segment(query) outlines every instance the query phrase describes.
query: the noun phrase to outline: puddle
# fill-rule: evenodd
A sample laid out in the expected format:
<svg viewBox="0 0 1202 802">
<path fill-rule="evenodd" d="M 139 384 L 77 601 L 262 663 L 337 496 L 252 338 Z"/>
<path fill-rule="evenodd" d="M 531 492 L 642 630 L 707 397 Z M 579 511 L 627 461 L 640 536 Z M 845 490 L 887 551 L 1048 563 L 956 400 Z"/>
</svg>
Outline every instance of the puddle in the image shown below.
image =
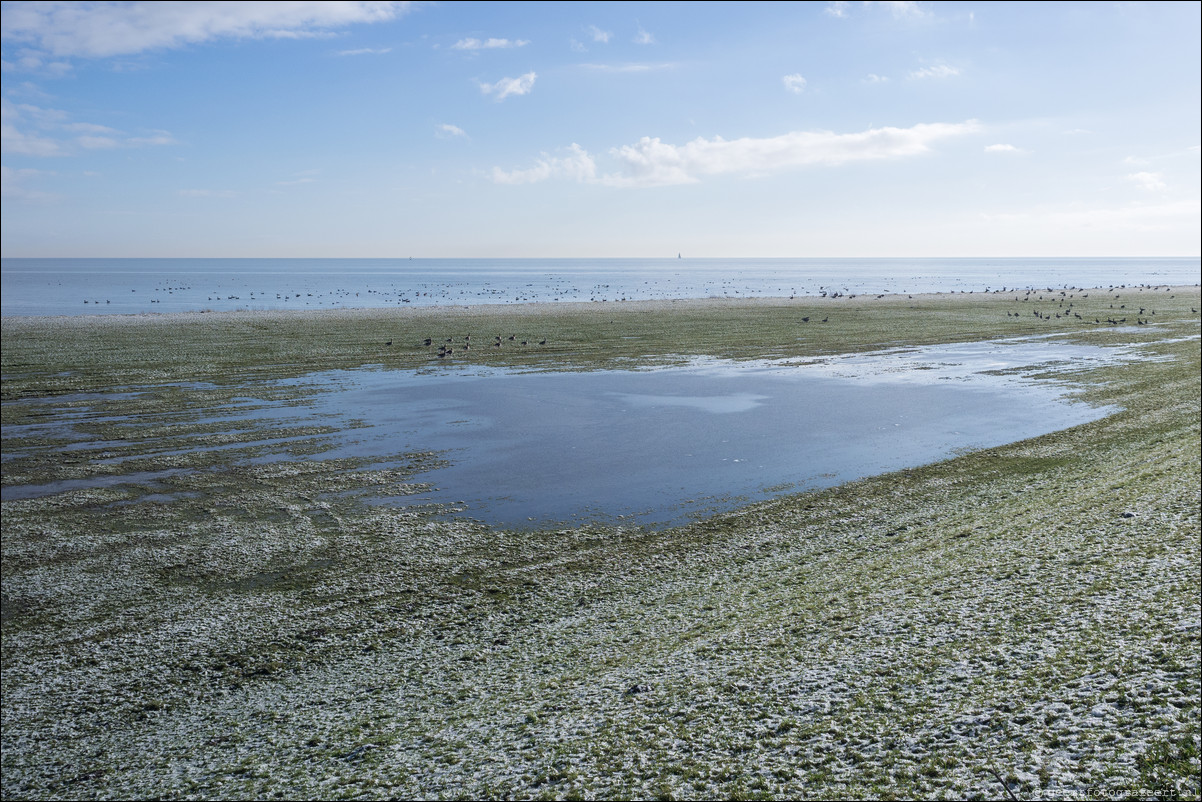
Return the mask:
<svg viewBox="0 0 1202 802">
<path fill-rule="evenodd" d="M 84 479 L 74 479 L 62 480 L 43 485 L 28 484 L 5 487 L 0 491 L 0 500 L 4 501 L 35 498 L 75 490 L 83 490 L 106 487 L 129 486 L 156 486 L 157 480 L 190 473 L 191 469 L 180 468 L 155 471 L 146 471 L 124 474 L 95 476 Z"/>
<path fill-rule="evenodd" d="M 823 487 L 1052 432 L 1105 416 L 1110 410 L 1069 401 L 1069 383 L 1032 378 L 1052 366 L 1082 368 L 1142 357 L 1135 349 L 1074 345 L 1040 337 L 881 351 L 802 360 L 736 362 L 700 358 L 682 367 L 566 373 L 444 366 L 419 372 L 376 369 L 319 373 L 288 382 L 321 388 L 300 407 L 239 397 L 239 405 L 210 410 L 224 421 L 244 416 L 296 425 L 334 427 L 319 458 L 357 457 L 387 465 L 391 455 L 438 451 L 447 462 L 414 478 L 438 489 L 399 498 L 362 495 L 368 503 L 406 505 L 446 502 L 468 517 L 507 527 L 571 525 L 592 520 L 636 522 L 649 527 L 672 525 L 749 501 Z M 44 495 L 45 487 L 5 487 L 5 499 Z M 155 477 L 104 477 L 105 484 Z M 267 439 L 238 447 L 281 444 Z"/>
</svg>

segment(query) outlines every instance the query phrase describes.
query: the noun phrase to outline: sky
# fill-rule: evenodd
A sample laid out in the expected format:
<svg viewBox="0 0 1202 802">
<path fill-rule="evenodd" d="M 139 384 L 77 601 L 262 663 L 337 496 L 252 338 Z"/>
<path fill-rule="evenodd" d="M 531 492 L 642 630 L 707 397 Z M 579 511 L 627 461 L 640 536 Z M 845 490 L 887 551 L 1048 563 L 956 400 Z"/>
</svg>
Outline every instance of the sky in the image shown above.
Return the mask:
<svg viewBox="0 0 1202 802">
<path fill-rule="evenodd" d="M 676 257 L 1197 256 L 1200 248 L 1200 64 L 1200 3 L 1009 3 L 829 2 L 804 3 L 4 2 L 2 6 L 2 255 L 13 257 Z"/>
</svg>

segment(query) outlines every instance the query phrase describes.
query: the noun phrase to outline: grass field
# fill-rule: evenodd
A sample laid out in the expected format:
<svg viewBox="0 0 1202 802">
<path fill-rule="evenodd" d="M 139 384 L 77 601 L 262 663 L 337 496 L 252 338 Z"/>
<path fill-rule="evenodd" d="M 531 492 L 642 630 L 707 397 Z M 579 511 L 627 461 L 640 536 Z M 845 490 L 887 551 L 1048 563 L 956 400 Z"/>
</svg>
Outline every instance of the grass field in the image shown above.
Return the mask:
<svg viewBox="0 0 1202 802">
<path fill-rule="evenodd" d="M 1141 789 L 1198 798 L 1202 695 L 1199 290 L 1161 287 L 1015 293 L 287 313 L 3 320 L 3 488 L 63 482 L 61 493 L 3 501 L 3 798 L 201 797 L 870 798 L 1076 798 Z M 761 503 L 664 532 L 595 525 L 552 531 L 502 531 L 426 509 L 365 505 L 359 492 L 414 493 L 436 454 L 398 454 L 391 470 L 322 457 L 324 428 L 222 418 L 223 409 L 305 404 L 320 388 L 284 380 L 331 368 L 428 369 L 451 362 L 570 370 L 670 364 L 698 354 L 732 358 L 795 357 L 1023 335 L 1059 335 L 1097 345 L 1138 345 L 1147 358 L 1087 371 L 1061 370 L 1086 401 L 1121 408 L 1098 422 L 936 464 Z M 256 462 L 266 439 L 288 443 L 289 460 Z"/>
</svg>

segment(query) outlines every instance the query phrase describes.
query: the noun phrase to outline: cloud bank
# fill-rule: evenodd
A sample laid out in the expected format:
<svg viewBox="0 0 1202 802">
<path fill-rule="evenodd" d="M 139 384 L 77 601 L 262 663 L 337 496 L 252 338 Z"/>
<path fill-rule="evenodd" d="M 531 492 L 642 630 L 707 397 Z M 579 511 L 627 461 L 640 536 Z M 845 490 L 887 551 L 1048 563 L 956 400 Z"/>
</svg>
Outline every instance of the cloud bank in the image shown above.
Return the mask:
<svg viewBox="0 0 1202 802">
<path fill-rule="evenodd" d="M 105 57 L 135 54 L 150 50 L 178 47 L 222 38 L 298 38 L 322 35 L 334 29 L 360 23 L 372 23 L 392 20 L 407 11 L 409 2 L 110 2 L 74 3 L 6 3 L 0 30 L 5 42 L 19 43 L 57 57 Z"/>
<path fill-rule="evenodd" d="M 977 132 L 982 129 L 975 120 L 957 124 L 941 123 L 919 124 L 909 128 L 882 127 L 844 135 L 827 131 L 793 132 L 769 138 L 711 139 L 699 138 L 683 145 L 665 143 L 657 137 L 644 137 L 634 144 L 611 149 L 609 153 L 618 167 L 615 171 L 598 175 L 595 159 L 575 142 L 564 156 L 554 157 L 544 154 L 532 168 L 509 171 L 493 168 L 493 181 L 510 184 L 531 183 L 553 179 L 566 179 L 619 187 L 648 187 L 696 183 L 709 176 L 728 175 L 752 176 L 812 165 L 833 166 L 852 162 L 903 158 L 927 153 L 936 141 Z"/>
<path fill-rule="evenodd" d="M 866 7 L 875 6 L 889 10 L 894 19 L 919 18 L 930 16 L 930 12 L 925 11 L 919 3 L 911 0 L 878 0 L 874 2 L 866 0 L 861 4 Z M 850 4 L 845 0 L 835 0 L 828 3 L 824 10 L 827 15 L 837 18 L 847 18 Z"/>
<path fill-rule="evenodd" d="M 551 179 L 566 179 L 586 183 L 594 181 L 596 177 L 596 168 L 593 160 L 586 151 L 574 142 L 567 150 L 564 156 L 550 156 L 544 152 L 533 168 L 505 171 L 498 168 L 493 169 L 492 178 L 496 183 L 507 184 L 523 184 L 536 183 Z"/>
<path fill-rule="evenodd" d="M 27 202 L 52 201 L 58 199 L 55 195 L 37 190 L 31 189 L 25 186 L 26 179 L 35 179 L 46 174 L 41 171 L 34 169 L 22 169 L 14 170 L 6 166 L 0 166 L 0 197 L 16 201 Z"/>
<path fill-rule="evenodd" d="M 136 136 L 102 125 L 84 122 L 73 122 L 67 112 L 25 104 L 14 104 L 6 98 L 0 100 L 0 153 L 45 157 L 74 155 L 83 150 L 142 147 L 176 144 L 176 140 L 166 131 L 149 131 L 144 135 Z"/>
<path fill-rule="evenodd" d="M 370 55 L 380 55 L 390 53 L 392 48 L 388 47 L 386 48 L 359 48 L 339 51 L 336 55 L 343 56 Z"/>
<path fill-rule="evenodd" d="M 519 48 L 529 44 L 529 40 L 512 40 L 501 38 L 490 38 L 486 40 L 482 40 L 474 38 L 467 38 L 459 41 L 452 45 L 452 49 L 459 50 L 472 51 L 490 49 L 500 49 Z"/>
</svg>

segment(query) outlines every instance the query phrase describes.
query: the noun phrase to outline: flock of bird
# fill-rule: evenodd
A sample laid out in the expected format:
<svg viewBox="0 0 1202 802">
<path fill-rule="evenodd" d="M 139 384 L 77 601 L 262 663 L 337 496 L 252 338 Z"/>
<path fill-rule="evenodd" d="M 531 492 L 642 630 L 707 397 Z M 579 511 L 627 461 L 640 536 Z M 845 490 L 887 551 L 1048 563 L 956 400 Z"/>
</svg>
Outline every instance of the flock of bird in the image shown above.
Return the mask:
<svg viewBox="0 0 1202 802">
<path fill-rule="evenodd" d="M 434 353 L 434 357 L 441 359 L 452 357 L 458 349 L 461 353 L 470 351 L 472 346 L 471 334 L 469 333 L 462 337 L 461 341 L 453 337 L 449 337 L 438 343 L 438 350 Z M 516 335 L 510 334 L 506 341 L 525 347 L 536 343 L 529 339 L 517 340 Z M 505 341 L 500 335 L 496 335 L 489 345 L 495 348 L 502 348 Z M 426 337 L 422 342 L 422 347 L 431 348 L 435 346 L 435 337 Z M 548 341 L 544 338 L 536 342 L 540 346 L 546 346 Z M 394 344 L 394 340 L 388 340 L 384 345 L 391 348 Z"/>
<path fill-rule="evenodd" d="M 1013 300 L 1021 302 L 1047 303 L 1056 302 L 1055 308 L 1050 311 L 1037 308 L 1031 310 L 1031 315 L 1041 320 L 1053 320 L 1074 318 L 1084 323 L 1118 325 L 1127 324 L 1133 316 L 1137 325 L 1148 325 L 1152 323 L 1157 310 L 1133 304 L 1138 310 L 1128 310 L 1127 303 L 1109 304 L 1110 313 L 1104 318 L 1094 314 L 1083 315 L 1074 308 L 1078 302 L 1090 298 L 1090 293 L 1080 288 L 1068 288 L 1061 290 L 1048 288 L 1044 290 L 1027 289 L 1021 297 L 1016 294 Z M 473 346 L 470 332 L 457 339 L 452 336 L 437 342 L 437 351 L 433 353 L 433 358 L 444 359 L 452 357 L 456 352 L 469 352 Z M 517 335 L 511 334 L 506 338 L 496 334 L 488 346 L 501 349 L 507 341 L 523 348 L 533 345 L 546 346 L 548 340 L 517 339 Z M 1170 291 L 1172 287 L 1146 286 L 1133 288 L 1111 286 L 1108 292 L 1137 290 Z M 427 337 L 421 342 L 425 348 L 434 348 L 437 338 Z M 1007 317 L 1020 318 L 1026 313 L 1018 311 L 1006 311 Z M 829 294 L 824 292 L 825 297 L 840 297 L 855 298 L 838 292 Z M 799 318 L 802 323 L 811 323 L 811 315 Z M 814 322 L 826 324 L 829 320 L 829 315 Z M 1122 292 L 1114 294 L 1113 300 L 1122 301 Z M 389 347 L 394 345 L 394 340 L 389 340 L 384 344 Z M 1191 312 L 1198 313 L 1197 308 L 1191 308 Z M 1006 292 L 1007 288 L 1002 288 L 999 292 Z M 878 294 L 877 298 L 887 297 Z"/>
<path fill-rule="evenodd" d="M 1157 311 L 1140 305 L 1137 312 L 1128 310 L 1126 303 L 1120 303 L 1116 309 L 1114 302 L 1109 303 L 1110 312 L 1104 319 L 1096 314 L 1083 314 L 1074 310 L 1075 298 L 1086 299 L 1090 297 L 1088 292 L 1075 288 L 1057 291 L 1048 287 L 1046 299 L 1040 290 L 1028 289 L 1022 298 L 1015 296 L 1014 301 L 1057 302 L 1055 309 L 1051 312 L 1040 309 L 1032 309 L 1031 314 L 1041 320 L 1049 320 L 1074 318 L 1085 323 L 1100 325 L 1124 325 L 1133 316 L 1137 325 L 1150 325 Z M 1150 286 L 1146 287 L 1140 286 L 1137 291 L 1142 292 L 1146 289 L 1154 291 L 1162 290 L 1169 292 L 1171 287 Z M 1008 317 L 1021 318 L 1025 313 L 1017 311 L 1006 311 Z M 1125 290 L 1129 288 L 1111 286 L 1108 291 Z M 1113 300 L 1122 300 L 1122 293 L 1114 295 Z M 1195 315 L 1198 309 L 1190 309 Z M 1176 298 L 1173 294 L 1168 298 Z"/>
</svg>

